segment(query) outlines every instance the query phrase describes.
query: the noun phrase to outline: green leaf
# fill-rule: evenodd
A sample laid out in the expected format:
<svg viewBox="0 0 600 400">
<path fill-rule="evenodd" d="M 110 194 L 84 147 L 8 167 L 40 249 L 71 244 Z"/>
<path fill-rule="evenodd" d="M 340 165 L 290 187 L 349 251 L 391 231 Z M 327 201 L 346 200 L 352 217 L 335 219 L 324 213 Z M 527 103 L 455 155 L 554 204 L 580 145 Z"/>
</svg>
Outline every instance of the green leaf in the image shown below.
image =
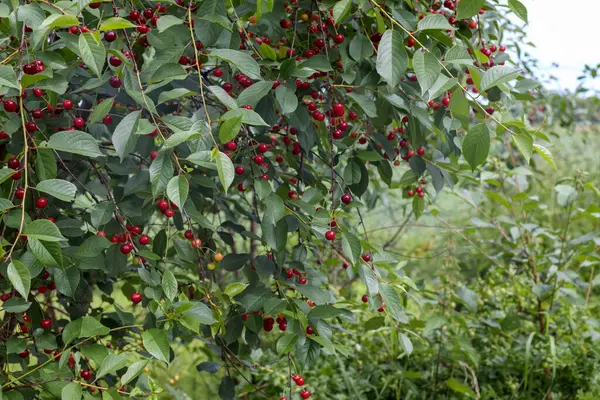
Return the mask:
<svg viewBox="0 0 600 400">
<path fill-rule="evenodd" d="M 228 295 L 231 299 L 232 298 L 241 293 L 245 290 L 248 285 L 247 283 L 235 282 L 234 282 L 230 284 L 225 288 L 224 293 Z"/>
<path fill-rule="evenodd" d="M 184 175 L 180 175 L 172 178 L 169 182 L 167 186 L 167 194 L 170 200 L 174 203 L 180 208 L 182 208 L 186 201 L 188 197 L 189 189 L 189 184 L 187 179 Z"/>
<path fill-rule="evenodd" d="M 77 250 L 76 256 L 80 258 L 86 258 L 95 257 L 103 253 L 103 251 L 112 245 L 112 244 L 109 240 L 102 236 L 94 235 L 89 237 L 81 244 Z"/>
<path fill-rule="evenodd" d="M 298 339 L 298 335 L 293 333 L 289 334 L 290 333 L 281 336 L 276 345 L 277 354 L 282 355 L 288 353 L 292 351 Z"/>
<path fill-rule="evenodd" d="M 383 35 L 379 43 L 376 67 L 378 74 L 391 86 L 395 86 L 399 84 L 401 79 L 408 67 L 408 56 L 405 49 L 401 33 L 396 30 L 387 30 Z"/>
<path fill-rule="evenodd" d="M 399 333 L 398 336 L 401 345 L 407 355 L 410 355 L 413 351 L 413 345 L 410 339 L 407 335 L 403 333 Z"/>
<path fill-rule="evenodd" d="M 436 80 L 433 84 L 429 89 L 428 97 L 428 101 L 432 100 L 449 91 L 459 82 L 456 78 L 449 78 L 443 74 L 439 74 Z"/>
<path fill-rule="evenodd" d="M 231 64 L 251 79 L 261 80 L 260 68 L 257 62 L 248 54 L 237 50 L 223 49 L 211 49 L 209 56 L 221 59 Z"/>
<path fill-rule="evenodd" d="M 38 26 L 36 28 L 32 36 L 31 43 L 32 41 L 32 47 L 36 48 L 43 42 L 41 41 L 47 40 L 47 35 L 49 30 L 53 28 L 61 28 L 73 26 L 79 26 L 79 21 L 76 16 L 65 14 L 54 14 L 49 16 Z"/>
<path fill-rule="evenodd" d="M 338 316 L 352 314 L 350 311 L 342 308 L 337 308 L 333 306 L 329 305 L 319 305 L 312 309 L 308 314 L 308 318 L 314 318 L 323 319 L 336 317 Z"/>
<path fill-rule="evenodd" d="M 106 31 L 123 29 L 132 28 L 136 28 L 137 26 L 128 20 L 123 18 L 117 17 L 113 17 L 108 19 L 103 22 L 99 29 L 101 31 Z"/>
<path fill-rule="evenodd" d="M 543 158 L 556 170 L 556 166 L 553 157 L 552 153 L 545 147 L 541 145 L 535 144 L 533 144 L 533 149 Z"/>
<path fill-rule="evenodd" d="M 112 136 L 112 140 L 115 150 L 119 156 L 122 163 L 125 158 L 134 148 L 138 138 L 138 136 L 134 134 L 136 132 L 139 121 L 141 115 L 141 111 L 136 111 L 125 116 L 117 126 Z"/>
<path fill-rule="evenodd" d="M 462 145 L 462 150 L 464 158 L 468 162 L 474 172 L 476 167 L 484 163 L 487 158 L 490 147 L 490 136 L 488 128 L 485 124 L 481 123 L 473 127 L 468 133 L 464 139 Z"/>
<path fill-rule="evenodd" d="M 156 158 L 150 165 L 150 177 L 152 188 L 152 192 L 154 197 L 162 193 L 166 190 L 168 183 L 173 176 L 174 170 L 173 164 L 171 160 L 171 151 L 159 151 Z"/>
<path fill-rule="evenodd" d="M 235 175 L 234 166 L 231 160 L 227 155 L 222 152 L 218 152 L 216 159 L 216 162 L 219 179 L 224 189 L 226 194 L 230 186 L 234 179 Z"/>
<path fill-rule="evenodd" d="M 342 232 L 342 247 L 344 255 L 346 255 L 352 264 L 356 264 L 360 259 L 362 248 L 360 241 L 356 236 L 349 232 Z"/>
<path fill-rule="evenodd" d="M 140 375 L 144 370 L 144 369 L 148 364 L 151 360 L 142 360 L 134 363 L 130 366 L 126 372 L 121 378 L 121 385 L 126 385 Z"/>
<path fill-rule="evenodd" d="M 162 15 L 158 20 L 156 25 L 159 33 L 161 33 L 173 26 L 179 25 L 183 24 L 183 20 L 172 15 Z"/>
<path fill-rule="evenodd" d="M 526 6 L 522 4 L 519 0 L 508 0 L 508 5 L 511 10 L 514 13 L 522 20 L 526 23 L 528 23 L 528 12 Z"/>
<path fill-rule="evenodd" d="M 386 303 L 386 307 L 389 311 L 394 319 L 401 323 L 408 323 L 409 319 L 404 312 L 400 298 L 397 292 L 393 287 L 386 284 L 381 284 L 379 290 L 383 301 Z"/>
<path fill-rule="evenodd" d="M 221 126 L 219 130 L 219 138 L 222 143 L 228 142 L 234 139 L 238 134 L 242 126 L 242 121 L 243 117 L 240 113 L 240 115 L 234 116 L 224 121 Z"/>
<path fill-rule="evenodd" d="M 167 363 L 169 362 L 170 354 L 170 350 L 169 341 L 167 335 L 165 331 L 161 329 L 153 328 L 145 331 L 142 338 L 144 347 L 152 356 Z"/>
<path fill-rule="evenodd" d="M 28 269 L 24 264 L 17 260 L 13 260 L 8 266 L 7 271 L 8 278 L 12 285 L 19 294 L 25 299 L 29 298 L 28 297 L 31 285 L 31 277 L 30 273 Z"/>
<path fill-rule="evenodd" d="M 269 45 L 263 42 L 259 47 L 259 51 L 262 56 L 274 61 L 276 61 L 278 57 L 277 58 L 277 54 L 273 48 Z M 259 0 L 259 4 L 260 2 L 260 0 Z"/>
<path fill-rule="evenodd" d="M 222 103 L 229 109 L 235 109 L 239 108 L 237 103 L 225 90 L 218 86 L 208 86 L 207 88 L 216 96 L 218 100 Z"/>
<path fill-rule="evenodd" d="M 369 39 L 364 35 L 358 32 L 354 37 L 350 43 L 349 48 L 349 53 L 352 58 L 356 61 L 361 61 L 373 55 L 374 51 L 373 47 Z"/>
<path fill-rule="evenodd" d="M 373 118 L 377 118 L 377 109 L 375 104 L 373 100 L 364 95 L 352 92 L 347 94 L 347 96 L 356 102 L 362 109 L 368 117 Z"/>
<path fill-rule="evenodd" d="M 523 133 L 519 133 L 511 137 L 513 141 L 527 162 L 529 163 L 531 156 L 533 152 L 533 138 L 527 134 Z"/>
<path fill-rule="evenodd" d="M 275 92 L 277 100 L 280 106 L 280 111 L 284 114 L 291 114 L 297 109 L 298 105 L 298 98 L 295 93 L 295 90 L 287 86 L 282 85 L 277 88 Z"/>
<path fill-rule="evenodd" d="M 174 100 L 183 98 L 189 96 L 196 95 L 196 92 L 194 92 L 185 88 L 176 88 L 168 91 L 164 91 L 159 94 L 158 103 L 156 104 L 162 104 Z"/>
<path fill-rule="evenodd" d="M 89 316 L 84 316 L 81 320 L 81 326 L 78 337 L 81 338 L 86 338 L 96 336 L 102 336 L 106 335 L 110 333 L 110 329 L 102 324 L 94 318 Z"/>
<path fill-rule="evenodd" d="M 379 282 L 377 277 L 375 273 L 369 266 L 363 264 L 359 264 L 359 275 L 362 282 L 366 285 L 369 295 L 376 295 L 379 291 Z"/>
<path fill-rule="evenodd" d="M 109 113 L 113 106 L 114 102 L 114 98 L 106 98 L 95 106 L 93 110 L 88 119 L 88 123 L 94 123 L 100 121 Z"/>
<path fill-rule="evenodd" d="M 70 182 L 60 179 L 50 179 L 39 182 L 35 189 L 42 192 L 46 193 L 60 200 L 70 202 L 75 200 L 75 196 L 77 192 L 76 186 Z"/>
<path fill-rule="evenodd" d="M 0 183 L 1 183 L 7 180 L 14 175 L 16 171 L 10 168 L 4 168 L 0 169 Z"/>
<path fill-rule="evenodd" d="M 20 88 L 18 84 L 16 74 L 11 66 L 7 66 L 1 65 L 0 68 L 0 87 L 6 87 L 15 89 L 19 90 Z"/>
<path fill-rule="evenodd" d="M 63 263 L 62 252 L 60 245 L 56 242 L 49 241 L 39 240 L 35 238 L 28 238 L 28 246 L 39 262 L 45 265 L 55 267 L 63 267 Z"/>
<path fill-rule="evenodd" d="M 339 24 L 343 20 L 350 15 L 352 4 L 352 0 L 338 0 L 336 4 L 334 5 L 333 10 L 333 16 L 335 24 Z"/>
<path fill-rule="evenodd" d="M 100 150 L 96 141 L 92 136 L 87 133 L 79 131 L 61 131 L 52 135 L 47 143 L 47 147 L 60 151 L 87 156 L 95 158 L 103 155 Z"/>
<path fill-rule="evenodd" d="M 81 33 L 79 36 L 79 48 L 81 57 L 86 65 L 88 67 L 102 80 L 102 72 L 106 58 L 106 51 L 104 46 L 97 41 L 95 36 L 91 33 Z"/>
<path fill-rule="evenodd" d="M 254 83 L 249 87 L 243 90 L 239 95 L 237 99 L 237 103 L 241 105 L 249 105 L 254 108 L 255 108 L 261 99 L 269 93 L 270 93 L 274 84 L 270 81 L 260 81 Z"/>
<path fill-rule="evenodd" d="M 202 324 L 207 325 L 213 325 L 216 321 L 210 309 L 204 303 L 196 301 L 197 302 L 190 302 L 193 304 L 192 308 L 188 309 L 183 314 L 184 317 L 192 318 L 198 321 Z"/>
<path fill-rule="evenodd" d="M 119 354 L 110 354 L 106 357 L 105 357 L 96 374 L 96 379 L 99 379 L 108 374 L 113 373 L 120 369 L 125 367 L 130 362 L 126 358 Z"/>
<path fill-rule="evenodd" d="M 443 63 L 446 64 L 452 64 L 450 63 L 465 65 L 472 65 L 473 61 L 472 57 L 468 52 L 467 48 L 461 45 L 455 45 L 446 52 Z"/>
<path fill-rule="evenodd" d="M 477 14 L 481 8 L 483 8 L 485 4 L 485 0 L 461 0 L 458 4 L 456 18 L 459 19 L 467 19 Z"/>
<path fill-rule="evenodd" d="M 455 30 L 456 28 L 449 24 L 448 20 L 442 15 L 438 14 L 429 14 L 419 21 L 418 26 L 418 31 L 431 30 Z"/>
<path fill-rule="evenodd" d="M 477 397 L 471 388 L 467 385 L 461 382 L 460 382 L 454 378 L 451 378 L 446 381 L 446 385 L 452 390 L 465 396 L 471 398 L 477 398 Z"/>
<path fill-rule="evenodd" d="M 177 63 L 167 63 L 162 65 L 153 73 L 149 83 L 154 83 L 163 81 L 168 80 L 168 81 L 177 80 L 182 80 L 187 78 L 187 74 L 183 66 Z"/>
<path fill-rule="evenodd" d="M 480 91 L 484 91 L 488 89 L 508 82 L 517 78 L 521 74 L 521 70 L 517 70 L 512 68 L 508 66 L 502 66 L 498 65 L 500 66 L 495 66 L 487 70 L 483 75 L 481 79 L 480 87 Z"/>
<path fill-rule="evenodd" d="M 51 242 L 66 241 L 67 239 L 63 237 L 58 227 L 52 222 L 46 219 L 41 219 L 33 221 L 27 224 L 22 233 L 28 237 Z"/>
<path fill-rule="evenodd" d="M 166 297 L 171 301 L 173 301 L 177 295 L 177 291 L 178 287 L 177 281 L 173 273 L 169 270 L 165 270 L 163 274 L 162 281 L 162 285 L 163 291 Z"/>
<path fill-rule="evenodd" d="M 82 398 L 83 394 L 82 389 L 80 384 L 75 382 L 71 382 L 62 388 L 61 395 L 61 400 L 79 400 Z"/>
<path fill-rule="evenodd" d="M 225 120 L 242 114 L 242 123 L 257 126 L 269 126 L 262 118 L 259 114 L 254 111 L 243 108 L 236 108 L 238 109 L 233 109 L 227 112 L 221 116 L 221 120 Z"/>
<path fill-rule="evenodd" d="M 42 80 L 37 83 L 36 86 L 38 88 L 51 91 L 57 94 L 61 95 L 65 93 L 68 87 L 68 82 L 63 76 L 59 75 L 55 75 L 54 77 L 47 79 Z"/>
<path fill-rule="evenodd" d="M 436 56 L 428 52 L 421 50 L 417 50 L 413 56 L 413 67 L 417 76 L 419 84 L 421 87 L 421 93 L 423 94 L 432 87 L 432 86 L 440 74 L 441 69 Z"/>
<path fill-rule="evenodd" d="M 78 285 L 80 281 L 80 273 L 78 269 L 73 267 L 66 270 L 56 269 L 54 273 L 54 278 L 56 283 L 56 287 L 58 291 L 66 296 L 73 298 Z"/>
<path fill-rule="evenodd" d="M 418 196 L 414 196 L 412 201 L 412 205 L 413 213 L 415 214 L 415 218 L 417 219 L 421 216 L 424 211 L 425 206 L 425 202 L 424 199 Z"/>
</svg>

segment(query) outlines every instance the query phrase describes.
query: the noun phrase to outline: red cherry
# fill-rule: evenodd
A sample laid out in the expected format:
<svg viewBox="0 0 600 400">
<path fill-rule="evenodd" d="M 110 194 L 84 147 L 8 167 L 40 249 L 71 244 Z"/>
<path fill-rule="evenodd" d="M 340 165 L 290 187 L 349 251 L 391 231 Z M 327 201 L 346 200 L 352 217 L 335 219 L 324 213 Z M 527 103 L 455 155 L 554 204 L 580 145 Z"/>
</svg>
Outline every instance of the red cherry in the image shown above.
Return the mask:
<svg viewBox="0 0 600 400">
<path fill-rule="evenodd" d="M 129 14 L 129 19 L 132 21 L 137 21 L 140 17 L 140 15 L 139 11 L 135 10 L 131 10 Z"/>
<path fill-rule="evenodd" d="M 122 64 L 122 60 L 120 58 L 115 56 L 111 56 L 109 59 L 109 64 L 114 67 L 118 67 Z"/>
<path fill-rule="evenodd" d="M 97 9 L 98 8 L 101 6 L 101 2 L 91 2 L 93 3 L 89 3 L 88 6 L 93 9 Z"/>
<path fill-rule="evenodd" d="M 9 168 L 14 169 L 18 169 L 20 166 L 20 161 L 16 158 L 13 156 L 11 157 L 10 157 L 7 164 Z"/>
<path fill-rule="evenodd" d="M 113 120 L 111 116 L 107 114 L 107 115 L 103 117 L 102 122 L 105 125 L 111 125 Z"/>
<path fill-rule="evenodd" d="M 24 358 L 23 359 L 28 357 L 30 353 L 29 352 L 26 348 L 24 351 L 18 354 L 20 358 Z"/>
<path fill-rule="evenodd" d="M 345 112 L 345 110 L 343 104 L 337 103 L 336 103 L 332 105 L 334 116 L 339 117 L 343 116 Z"/>
<path fill-rule="evenodd" d="M 52 323 L 50 319 L 44 319 L 40 321 L 40 327 L 43 329 L 48 329 L 50 328 Z"/>
<path fill-rule="evenodd" d="M 343 43 L 345 38 L 343 34 L 338 34 L 334 35 L 333 39 L 335 43 L 339 44 Z"/>
<path fill-rule="evenodd" d="M 212 72 L 215 77 L 219 78 L 223 75 L 223 71 L 219 68 L 215 68 Z"/>
<path fill-rule="evenodd" d="M 236 166 L 235 169 L 235 173 L 238 175 L 243 175 L 245 172 L 245 168 L 242 166 Z"/>
<path fill-rule="evenodd" d="M 411 37 L 412 38 L 408 38 L 407 42 L 407 46 L 409 47 L 413 47 L 416 43 L 416 41 Z"/>
<path fill-rule="evenodd" d="M 150 239 L 148 235 L 141 235 L 138 240 L 139 244 L 142 245 L 147 245 L 149 243 Z"/>
<path fill-rule="evenodd" d="M 112 76 L 109 80 L 109 83 L 111 87 L 115 88 L 119 88 L 122 86 L 122 82 L 120 78 L 116 76 Z"/>
<path fill-rule="evenodd" d="M 371 261 L 371 257 L 370 254 L 364 254 L 363 253 L 362 258 L 365 262 L 369 262 Z"/>
<path fill-rule="evenodd" d="M 265 318 L 263 322 L 263 327 L 265 331 L 270 332 L 273 328 L 275 320 L 273 318 L 269 317 L 267 318 Z"/>
<path fill-rule="evenodd" d="M 152 160 L 156 159 L 157 155 L 157 152 L 156 151 L 152 151 L 150 155 L 150 157 Z"/>
<path fill-rule="evenodd" d="M 311 335 L 314 334 L 314 328 L 312 326 L 308 326 L 306 329 L 306 333 L 307 335 Z"/>
<path fill-rule="evenodd" d="M 172 218 L 175 214 L 175 211 L 172 209 L 166 209 L 168 210 L 164 211 L 164 215 L 168 218 Z"/>
<path fill-rule="evenodd" d="M 73 126 L 78 129 L 80 129 L 84 127 L 85 125 L 85 121 L 83 118 L 79 117 L 78 117 L 74 119 Z"/>
<path fill-rule="evenodd" d="M 108 42 L 112 42 L 117 39 L 115 38 L 117 37 L 116 32 L 112 31 L 108 31 L 104 33 L 104 39 Z"/>
<path fill-rule="evenodd" d="M 303 390 L 300 394 L 300 396 L 303 398 L 301 399 L 306 399 L 310 398 L 311 394 L 312 393 L 307 390 Z"/>
<path fill-rule="evenodd" d="M 345 269 L 349 268 L 349 264 L 347 263 L 343 263 L 342 267 L 344 268 L 342 269 Z"/>
<path fill-rule="evenodd" d="M 36 207 L 43 209 L 44 208 L 47 206 L 48 202 L 47 198 L 43 197 L 41 197 L 36 200 Z"/>
<path fill-rule="evenodd" d="M 268 145 L 266 144 L 262 143 L 258 145 L 258 149 L 259 153 L 263 153 L 263 154 L 267 152 L 268 150 Z"/>
<path fill-rule="evenodd" d="M 347 204 L 349 204 L 352 200 L 352 196 L 350 194 L 346 193 L 341 196 L 341 199 L 342 203 Z"/>
<path fill-rule="evenodd" d="M 325 233 L 325 235 L 326 239 L 330 241 L 331 241 L 335 240 L 336 236 L 336 233 L 334 231 L 330 230 Z"/>
<path fill-rule="evenodd" d="M 253 160 L 255 164 L 260 165 L 264 162 L 264 157 L 261 155 L 258 155 L 254 156 Z"/>
<path fill-rule="evenodd" d="M 227 150 L 231 151 L 235 151 L 237 148 L 237 144 L 234 142 L 226 142 L 224 146 Z"/>
<path fill-rule="evenodd" d="M 40 276 L 43 279 L 48 279 L 49 275 L 50 275 L 48 271 L 46 270 L 44 270 Z"/>
<path fill-rule="evenodd" d="M 295 381 L 295 382 L 297 386 L 302 386 L 306 383 L 305 382 L 304 378 L 300 377 Z M 307 329 L 308 331 L 308 328 Z"/>
<path fill-rule="evenodd" d="M 96 234 L 96 235 L 101 236 L 105 238 L 107 237 L 106 233 L 102 231 L 98 231 Z"/>
<path fill-rule="evenodd" d="M 91 380 L 91 374 L 89 370 L 84 370 L 86 369 L 82 370 L 80 374 L 81 378 L 87 381 Z"/>
<path fill-rule="evenodd" d="M 468 24 L 469 28 L 472 29 L 476 29 L 478 25 L 477 23 L 478 22 L 474 20 L 470 20 Z"/>
<path fill-rule="evenodd" d="M 450 103 L 450 98 L 448 97 L 444 97 L 442 100 L 442 104 L 446 107 L 448 107 Z"/>
<path fill-rule="evenodd" d="M 190 230 L 186 230 L 184 233 L 184 237 L 189 240 L 193 240 L 194 238 L 193 232 Z"/>
<path fill-rule="evenodd" d="M 285 29 L 289 29 L 291 27 L 291 23 L 290 20 L 286 19 L 284 19 L 280 21 L 280 24 L 281 28 Z"/>
<path fill-rule="evenodd" d="M 423 156 L 425 153 L 425 152 L 424 148 L 421 147 L 417 149 L 417 153 L 419 156 Z"/>
<path fill-rule="evenodd" d="M 169 203 L 165 200 L 163 199 L 158 202 L 158 208 L 162 211 L 166 211 L 168 209 L 169 205 Z"/>
<path fill-rule="evenodd" d="M 415 193 L 412 189 L 409 189 L 407 192 L 407 196 L 409 197 L 413 197 Z"/>
<path fill-rule="evenodd" d="M 142 300 L 142 294 L 138 293 L 140 292 L 135 292 L 130 295 L 130 300 L 135 304 L 137 304 L 141 302 Z"/>
<path fill-rule="evenodd" d="M 120 248 L 121 253 L 125 255 L 129 254 L 133 250 L 133 246 L 132 245 L 128 243 L 125 243 L 121 245 Z"/>
<path fill-rule="evenodd" d="M 139 31 L 141 34 L 145 34 L 149 32 L 151 29 L 151 28 L 144 24 L 137 26 L 138 33 Z"/>
<path fill-rule="evenodd" d="M 73 104 L 72 101 L 67 99 L 63 101 L 63 106 L 65 110 L 71 110 L 73 108 Z"/>
<path fill-rule="evenodd" d="M 362 296 L 362 302 L 367 303 L 368 301 L 368 297 L 366 294 Z"/>
</svg>

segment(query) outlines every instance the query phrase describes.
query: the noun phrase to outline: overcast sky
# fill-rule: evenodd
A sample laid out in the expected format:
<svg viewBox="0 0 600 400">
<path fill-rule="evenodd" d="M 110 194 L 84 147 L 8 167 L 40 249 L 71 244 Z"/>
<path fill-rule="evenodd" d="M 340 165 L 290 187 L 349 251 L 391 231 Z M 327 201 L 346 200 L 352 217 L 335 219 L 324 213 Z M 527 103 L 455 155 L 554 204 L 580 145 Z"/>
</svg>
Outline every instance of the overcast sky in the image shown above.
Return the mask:
<svg viewBox="0 0 600 400">
<path fill-rule="evenodd" d="M 550 72 L 559 79 L 559 85 L 563 88 L 574 89 L 577 85 L 577 79 L 586 64 L 596 65 L 600 63 L 600 45 L 598 41 L 600 26 L 600 0 L 521 0 L 528 7 L 529 17 L 529 25 L 527 29 L 529 40 L 535 44 L 537 48 L 530 48 L 531 53 L 538 59 L 544 72 Z M 593 87 L 600 90 L 600 77 L 593 82 Z M 559 68 L 550 69 L 553 62 L 559 63 Z"/>
</svg>

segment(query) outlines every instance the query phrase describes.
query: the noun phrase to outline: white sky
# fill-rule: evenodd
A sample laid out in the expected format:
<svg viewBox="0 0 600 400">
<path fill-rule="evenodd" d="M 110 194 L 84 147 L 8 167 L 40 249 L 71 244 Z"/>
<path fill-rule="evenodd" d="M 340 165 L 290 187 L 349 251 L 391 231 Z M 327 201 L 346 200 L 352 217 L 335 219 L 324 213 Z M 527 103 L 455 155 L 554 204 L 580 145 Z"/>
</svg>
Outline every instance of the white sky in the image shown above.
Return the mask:
<svg viewBox="0 0 600 400">
<path fill-rule="evenodd" d="M 526 29 L 529 41 L 535 44 L 535 48 L 528 47 L 530 53 L 540 60 L 541 72 L 546 74 L 550 73 L 560 79 L 557 87 L 573 90 L 577 85 L 577 79 L 586 64 L 596 65 L 600 63 L 600 46 L 598 42 L 600 23 L 598 19 L 600 12 L 600 0 L 521 0 L 527 7 L 528 11 L 529 25 Z M 593 87 L 600 90 L 600 76 L 593 81 Z M 553 62 L 558 63 L 559 68 L 550 68 Z"/>
</svg>

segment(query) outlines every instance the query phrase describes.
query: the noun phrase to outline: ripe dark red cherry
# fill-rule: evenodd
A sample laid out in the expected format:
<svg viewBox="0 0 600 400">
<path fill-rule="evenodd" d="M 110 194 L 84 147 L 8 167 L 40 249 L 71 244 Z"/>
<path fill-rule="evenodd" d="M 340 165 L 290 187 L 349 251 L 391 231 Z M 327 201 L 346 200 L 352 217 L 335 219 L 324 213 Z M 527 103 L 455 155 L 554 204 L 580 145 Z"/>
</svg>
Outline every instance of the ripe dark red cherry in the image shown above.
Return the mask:
<svg viewBox="0 0 600 400">
<path fill-rule="evenodd" d="M 137 304 L 141 302 L 142 300 L 142 294 L 138 293 L 140 292 L 135 292 L 130 295 L 130 300 L 135 304 Z"/>
<path fill-rule="evenodd" d="M 223 75 L 223 71 L 219 68 L 215 68 L 213 71 L 213 75 L 218 78 L 222 76 Z"/>
<path fill-rule="evenodd" d="M 108 125 L 112 124 L 113 121 L 112 116 L 111 116 L 107 114 L 107 115 L 103 117 L 102 122 L 104 125 Z"/>
<path fill-rule="evenodd" d="M 34 96 L 37 97 L 42 97 L 43 95 L 43 90 L 38 88 L 34 88 L 33 91 Z"/>
<path fill-rule="evenodd" d="M 326 239 L 330 241 L 331 241 L 335 240 L 336 236 L 336 233 L 334 231 L 330 230 L 325 233 L 325 235 Z"/>
<path fill-rule="evenodd" d="M 407 42 L 407 46 L 409 47 L 413 47 L 416 43 L 416 41 L 412 38 L 408 38 Z"/>
<path fill-rule="evenodd" d="M 139 11 L 135 10 L 131 10 L 128 17 L 132 21 L 136 21 L 140 18 L 140 14 Z"/>
<path fill-rule="evenodd" d="M 141 34 L 145 34 L 149 32 L 151 29 L 151 28 L 144 24 L 140 25 L 139 25 L 137 29 Z"/>
<path fill-rule="evenodd" d="M 422 147 L 417 149 L 417 153 L 419 156 L 423 156 L 425 153 L 424 147 L 423 149 Z"/>
<path fill-rule="evenodd" d="M 268 145 L 266 144 L 262 143 L 258 145 L 258 149 L 259 153 L 263 153 L 263 154 L 267 152 L 268 150 Z"/>
<path fill-rule="evenodd" d="M 477 21 L 473 20 L 469 21 L 468 25 L 470 29 L 474 29 L 478 27 Z"/>
<path fill-rule="evenodd" d="M 18 354 L 20 358 L 24 358 L 23 359 L 28 357 L 30 353 L 29 352 L 26 348 L 24 351 Z"/>
<path fill-rule="evenodd" d="M 24 198 L 25 194 L 25 192 L 23 188 L 17 188 L 15 191 L 15 197 L 20 200 Z"/>
<path fill-rule="evenodd" d="M 299 386 L 303 386 L 305 383 L 305 381 L 303 377 L 299 377 L 299 378 L 295 380 L 296 385 Z"/>
<path fill-rule="evenodd" d="M 112 31 L 108 31 L 104 33 L 104 39 L 108 42 L 112 42 L 117 39 L 115 38 L 117 37 L 116 32 Z"/>
<path fill-rule="evenodd" d="M 243 175 L 245 172 L 245 168 L 242 166 L 236 166 L 235 169 L 235 173 L 238 175 Z"/>
<path fill-rule="evenodd" d="M 50 328 L 52 323 L 50 319 L 44 319 L 40 321 L 40 327 L 43 329 L 48 329 Z"/>
<path fill-rule="evenodd" d="M 306 333 L 307 335 L 311 335 L 314 334 L 314 328 L 312 326 L 308 326 L 306 329 Z"/>
<path fill-rule="evenodd" d="M 89 370 L 82 370 L 80 374 L 81 378 L 87 381 L 91 380 L 91 374 Z"/>
<path fill-rule="evenodd" d="M 371 261 L 371 257 L 370 254 L 364 254 L 363 253 L 362 258 L 365 262 L 369 262 Z"/>
<path fill-rule="evenodd" d="M 169 204 L 166 200 L 162 199 L 163 200 L 159 200 L 158 205 L 157 203 L 159 209 L 162 211 L 166 211 L 168 209 L 169 205 Z"/>
<path fill-rule="evenodd" d="M 302 399 L 306 399 L 310 398 L 311 394 L 312 393 L 307 390 L 303 390 L 300 394 L 300 395 Z"/>
<path fill-rule="evenodd" d="M 280 24 L 281 28 L 285 29 L 289 29 L 291 27 L 291 23 L 290 20 L 286 19 L 284 19 L 280 21 Z"/>
<path fill-rule="evenodd" d="M 254 156 L 253 160 L 255 164 L 260 165 L 264 162 L 264 157 L 261 155 L 258 155 Z"/>
<path fill-rule="evenodd" d="M 335 43 L 339 44 L 343 43 L 345 38 L 343 34 L 338 34 L 334 35 L 333 39 Z"/>
<path fill-rule="evenodd" d="M 111 87 L 115 88 L 119 88 L 122 86 L 122 82 L 120 78 L 116 76 L 112 76 L 109 80 L 109 83 Z"/>
<path fill-rule="evenodd" d="M 36 200 L 36 207 L 44 209 L 42 208 L 45 208 L 47 206 L 48 202 L 47 198 L 43 197 L 41 197 Z"/>
<path fill-rule="evenodd" d="M 96 9 L 100 7 L 101 6 L 101 2 L 92 2 L 91 4 L 90 2 L 88 6 L 93 9 Z"/>
<path fill-rule="evenodd" d="M 138 240 L 141 246 L 142 245 L 146 245 L 148 244 L 150 240 L 148 235 L 141 235 Z"/>
<path fill-rule="evenodd" d="M 269 317 L 268 317 L 264 319 L 263 323 L 263 327 L 265 331 L 270 332 L 273 328 L 275 321 L 273 318 Z"/>
<path fill-rule="evenodd" d="M 349 204 L 352 200 L 352 196 L 350 194 L 346 193 L 341 196 L 341 199 L 342 203 L 347 204 Z"/>
<path fill-rule="evenodd" d="M 339 117 L 343 116 L 345 112 L 343 104 L 338 103 L 334 103 L 332 109 L 333 107 L 333 110 L 334 116 Z"/>
<path fill-rule="evenodd" d="M 115 56 L 111 56 L 109 59 L 109 64 L 114 67 L 118 67 L 122 64 L 122 60 L 120 58 Z"/>
<path fill-rule="evenodd" d="M 361 299 L 363 301 L 361 302 L 367 303 L 368 301 L 368 295 L 364 294 L 366 295 L 363 295 Z"/>
<path fill-rule="evenodd" d="M 448 97 L 444 97 L 442 100 L 442 104 L 446 107 L 448 107 L 450 103 L 450 98 Z"/>
<path fill-rule="evenodd" d="M 5 111 L 10 112 L 15 112 L 17 109 L 17 104 L 15 101 L 11 100 L 5 100 L 3 103 Z"/>
<path fill-rule="evenodd" d="M 168 210 L 164 211 L 164 215 L 168 218 L 172 218 L 175 214 L 175 211 L 172 209 L 166 209 Z"/>
<path fill-rule="evenodd" d="M 20 161 L 16 158 L 14 156 L 10 158 L 9 159 L 7 164 L 9 168 L 14 169 L 18 169 L 20 166 Z"/>
<path fill-rule="evenodd" d="M 125 243 L 121 245 L 120 248 L 121 253 L 125 255 L 129 254 L 133 249 L 133 247 L 132 245 L 128 243 Z"/>
<path fill-rule="evenodd" d="M 78 129 L 80 129 L 84 127 L 85 125 L 85 121 L 83 118 L 79 117 L 76 117 L 73 122 L 73 126 Z"/>
<path fill-rule="evenodd" d="M 63 108 L 66 110 L 71 110 L 73 108 L 73 104 L 71 100 L 66 99 L 66 100 L 63 101 Z"/>
</svg>

